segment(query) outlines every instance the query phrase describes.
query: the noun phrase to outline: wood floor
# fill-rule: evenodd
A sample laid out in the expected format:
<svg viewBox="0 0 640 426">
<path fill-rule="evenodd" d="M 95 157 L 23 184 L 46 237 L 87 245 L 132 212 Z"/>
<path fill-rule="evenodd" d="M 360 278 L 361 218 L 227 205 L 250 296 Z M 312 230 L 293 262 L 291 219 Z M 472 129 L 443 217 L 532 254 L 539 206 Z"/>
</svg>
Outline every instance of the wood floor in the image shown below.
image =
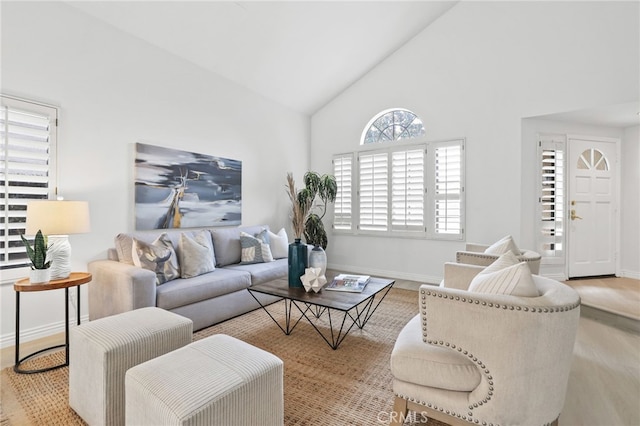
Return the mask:
<svg viewBox="0 0 640 426">
<path fill-rule="evenodd" d="M 636 280 L 628 278 L 592 278 L 588 279 L 573 279 L 564 282 L 574 288 L 580 295 L 582 300 L 582 304 L 590 306 L 612 313 L 628 317 L 640 321 L 640 280 Z"/>
<path fill-rule="evenodd" d="M 564 409 L 560 417 L 559 424 L 563 426 L 640 426 L 640 333 L 613 326 L 608 322 L 581 315 Z M 640 280 L 613 279 L 575 281 L 566 282 L 579 292 L 584 303 L 597 304 L 604 311 L 613 312 L 617 309 L 624 311 L 622 316 L 637 316 L 640 305 Z M 36 342 L 30 342 L 20 346 L 28 353 L 39 347 L 45 347 L 63 340 L 62 334 Z M 2 350 L 2 368 L 13 365 L 13 346 Z M 418 289 L 419 283 L 398 280 L 397 287 Z"/>
</svg>

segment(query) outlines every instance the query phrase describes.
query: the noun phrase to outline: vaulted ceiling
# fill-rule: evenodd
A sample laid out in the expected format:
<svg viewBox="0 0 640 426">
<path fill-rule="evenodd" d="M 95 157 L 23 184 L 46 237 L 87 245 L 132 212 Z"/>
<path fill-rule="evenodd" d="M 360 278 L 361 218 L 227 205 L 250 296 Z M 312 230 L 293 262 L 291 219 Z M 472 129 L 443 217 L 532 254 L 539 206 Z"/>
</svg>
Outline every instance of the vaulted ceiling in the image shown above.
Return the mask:
<svg viewBox="0 0 640 426">
<path fill-rule="evenodd" d="M 306 114 L 311 115 L 454 6 L 457 1 L 278 1 L 235 2 L 223 1 L 77 1 L 67 3 L 113 26 L 237 83 L 281 104 Z"/>
<path fill-rule="evenodd" d="M 312 115 L 365 74 L 456 5 L 457 1 L 303 1 L 145 1 L 70 1 L 66 3 L 121 30 L 301 113 Z M 545 116 L 540 118 L 574 121 L 606 126 L 625 127 L 638 124 L 640 106 L 637 101 L 621 105 L 603 106 L 587 110 Z"/>
</svg>

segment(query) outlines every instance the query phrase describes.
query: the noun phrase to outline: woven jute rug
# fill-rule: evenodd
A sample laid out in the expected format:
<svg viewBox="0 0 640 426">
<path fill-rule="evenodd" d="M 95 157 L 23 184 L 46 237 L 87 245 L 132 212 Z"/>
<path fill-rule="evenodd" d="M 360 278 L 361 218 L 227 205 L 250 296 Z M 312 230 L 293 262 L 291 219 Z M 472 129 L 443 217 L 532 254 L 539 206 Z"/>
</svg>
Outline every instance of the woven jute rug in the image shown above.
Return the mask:
<svg viewBox="0 0 640 426">
<path fill-rule="evenodd" d="M 332 350 L 310 325 L 302 320 L 290 335 L 286 336 L 263 310 L 258 310 L 194 333 L 194 341 L 216 334 L 230 335 L 274 354 L 284 361 L 285 425 L 387 425 L 393 403 L 392 378 L 389 365 L 390 355 L 397 336 L 402 328 L 418 311 L 418 296 L 416 291 L 392 289 L 363 329 L 353 328 L 337 350 Z M 68 405 L 68 367 L 40 374 L 24 375 L 14 373 L 10 367 L 1 372 L 3 425 L 85 425 Z M 25 363 L 24 368 L 36 368 L 62 362 L 64 353 L 59 351 Z M 444 425 L 436 421 L 411 414 L 407 420 L 406 425 Z M 275 318 L 284 323 L 284 302 L 279 302 L 270 306 L 269 310 Z M 328 333 L 327 318 L 326 313 L 314 322 L 323 332 Z M 333 315 L 334 325 L 339 324 Z"/>
</svg>

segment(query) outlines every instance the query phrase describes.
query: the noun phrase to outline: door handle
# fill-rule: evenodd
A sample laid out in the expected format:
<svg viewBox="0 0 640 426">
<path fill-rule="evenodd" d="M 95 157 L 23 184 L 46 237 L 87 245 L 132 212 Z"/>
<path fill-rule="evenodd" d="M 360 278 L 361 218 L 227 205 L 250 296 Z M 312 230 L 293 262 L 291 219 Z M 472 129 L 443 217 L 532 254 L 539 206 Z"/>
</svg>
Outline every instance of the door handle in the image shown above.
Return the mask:
<svg viewBox="0 0 640 426">
<path fill-rule="evenodd" d="M 577 215 L 576 214 L 575 208 L 570 211 L 570 219 L 573 220 L 577 220 L 575 219 L 582 220 L 582 219 L 583 218 Z"/>
</svg>

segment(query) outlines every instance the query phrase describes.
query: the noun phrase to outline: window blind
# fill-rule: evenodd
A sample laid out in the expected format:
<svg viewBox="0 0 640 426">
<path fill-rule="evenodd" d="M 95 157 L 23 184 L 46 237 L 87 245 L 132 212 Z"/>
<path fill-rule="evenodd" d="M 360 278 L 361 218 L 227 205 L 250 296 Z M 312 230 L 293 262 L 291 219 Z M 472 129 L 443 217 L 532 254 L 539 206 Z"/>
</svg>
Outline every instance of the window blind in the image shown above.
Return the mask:
<svg viewBox="0 0 640 426">
<path fill-rule="evenodd" d="M 48 198 L 53 187 L 53 167 L 57 114 L 56 108 L 2 96 L 1 101 L 0 132 L 0 196 L 2 200 L 0 208 L 2 212 L 0 235 L 0 269 L 20 268 L 28 265 L 28 259 L 20 235 L 24 233 L 28 200 Z"/>
<path fill-rule="evenodd" d="M 419 147 L 415 149 L 391 152 L 392 169 L 391 190 L 391 226 L 393 230 L 417 230 L 424 231 L 424 198 L 425 188 L 424 179 L 425 147 Z"/>
<path fill-rule="evenodd" d="M 564 135 L 541 135 L 539 137 L 538 151 L 539 165 L 539 221 L 538 250 L 543 257 L 562 260 L 564 256 L 563 246 L 564 238 L 564 167 L 564 155 L 565 139 Z"/>
<path fill-rule="evenodd" d="M 359 230 L 369 230 L 386 231 L 388 227 L 388 155 L 387 151 L 377 153 L 360 153 L 358 158 L 359 174 Z"/>
<path fill-rule="evenodd" d="M 462 235 L 462 194 L 463 190 L 462 179 L 463 146 L 461 141 L 435 143 L 433 149 L 434 153 L 433 160 L 434 186 L 434 203 L 433 232 L 437 235 Z"/>
<path fill-rule="evenodd" d="M 353 154 L 348 154 L 334 157 L 333 162 L 333 172 L 337 185 L 337 190 L 336 199 L 334 203 L 334 229 L 347 230 L 352 230 L 352 186 Z"/>
</svg>

